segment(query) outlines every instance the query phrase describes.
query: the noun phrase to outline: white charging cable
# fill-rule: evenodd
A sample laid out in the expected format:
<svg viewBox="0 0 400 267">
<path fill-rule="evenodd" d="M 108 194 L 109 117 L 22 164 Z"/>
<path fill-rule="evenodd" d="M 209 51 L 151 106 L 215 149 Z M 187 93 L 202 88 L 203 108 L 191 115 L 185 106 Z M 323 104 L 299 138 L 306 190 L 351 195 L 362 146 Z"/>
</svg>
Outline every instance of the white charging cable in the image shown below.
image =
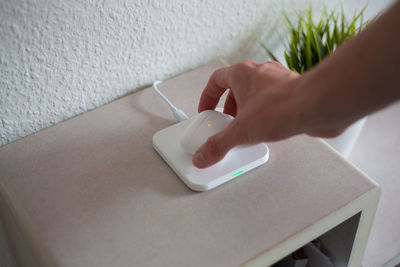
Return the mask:
<svg viewBox="0 0 400 267">
<path fill-rule="evenodd" d="M 171 101 L 159 90 L 157 85 L 163 82 L 161 81 L 156 81 L 153 83 L 153 87 L 156 93 L 161 96 L 162 99 L 168 104 L 172 111 L 174 116 L 179 122 L 184 120 L 188 119 L 188 116 L 180 109 L 179 109 L 173 105 Z"/>
</svg>

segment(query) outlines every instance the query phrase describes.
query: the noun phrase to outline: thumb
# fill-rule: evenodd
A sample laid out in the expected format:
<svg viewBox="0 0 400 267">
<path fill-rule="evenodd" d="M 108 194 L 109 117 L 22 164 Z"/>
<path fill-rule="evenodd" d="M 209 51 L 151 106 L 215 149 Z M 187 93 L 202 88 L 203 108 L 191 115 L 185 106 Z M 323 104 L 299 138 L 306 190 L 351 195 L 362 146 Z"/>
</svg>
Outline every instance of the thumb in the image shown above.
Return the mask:
<svg viewBox="0 0 400 267">
<path fill-rule="evenodd" d="M 223 159 L 230 149 L 239 144 L 240 144 L 240 136 L 233 125 L 232 123 L 222 131 L 213 136 L 209 137 L 206 142 L 197 150 L 193 157 L 192 161 L 195 166 L 199 168 L 205 168 L 210 166 L 214 164 Z"/>
</svg>

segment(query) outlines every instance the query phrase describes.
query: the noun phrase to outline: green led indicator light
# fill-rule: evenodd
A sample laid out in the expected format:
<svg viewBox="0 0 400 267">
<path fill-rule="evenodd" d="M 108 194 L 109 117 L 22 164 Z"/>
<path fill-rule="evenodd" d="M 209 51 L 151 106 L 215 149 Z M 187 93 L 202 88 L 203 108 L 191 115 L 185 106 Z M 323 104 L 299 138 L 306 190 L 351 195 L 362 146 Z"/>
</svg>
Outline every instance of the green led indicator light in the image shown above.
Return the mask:
<svg viewBox="0 0 400 267">
<path fill-rule="evenodd" d="M 235 173 L 231 176 L 234 177 L 244 172 L 242 171 L 240 171 Z"/>
</svg>

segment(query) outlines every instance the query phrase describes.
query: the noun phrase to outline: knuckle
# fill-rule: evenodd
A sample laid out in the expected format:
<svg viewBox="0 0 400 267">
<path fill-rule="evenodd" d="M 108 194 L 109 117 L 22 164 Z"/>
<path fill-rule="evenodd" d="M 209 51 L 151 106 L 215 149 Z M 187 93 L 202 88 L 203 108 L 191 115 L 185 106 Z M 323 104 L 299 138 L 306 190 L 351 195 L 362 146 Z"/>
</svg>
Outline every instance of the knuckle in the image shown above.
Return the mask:
<svg viewBox="0 0 400 267">
<path fill-rule="evenodd" d="M 229 67 L 224 67 L 217 69 L 212 73 L 211 78 L 215 80 L 216 78 L 221 76 L 222 74 L 223 76 L 224 71 L 225 73 L 228 68 L 229 70 Z"/>
<path fill-rule="evenodd" d="M 247 80 L 253 71 L 257 69 L 257 64 L 254 62 L 250 60 L 248 60 L 237 64 L 233 66 L 231 75 L 231 79 L 233 79 L 236 81 L 243 81 Z M 233 82 L 235 81 L 230 81 Z"/>
<path fill-rule="evenodd" d="M 251 73 L 254 74 L 256 76 L 261 76 L 266 75 L 266 70 L 268 70 L 268 67 L 261 67 L 254 69 L 255 70 Z"/>
<path fill-rule="evenodd" d="M 276 66 L 283 67 L 283 66 L 280 62 L 273 60 L 271 61 L 265 62 L 268 64 Z"/>
<path fill-rule="evenodd" d="M 285 68 L 282 64 L 276 61 L 270 61 L 263 63 L 260 67 L 260 68 L 262 71 L 279 70 L 283 68 Z"/>
<path fill-rule="evenodd" d="M 258 65 L 253 61 L 251 60 L 248 60 L 244 61 L 238 64 L 238 66 L 241 70 L 245 70 L 254 68 Z"/>
<path fill-rule="evenodd" d="M 215 80 L 217 76 L 219 76 L 222 70 L 222 68 L 215 70 L 210 77 L 210 80 Z"/>
<path fill-rule="evenodd" d="M 242 62 L 242 64 L 248 67 L 253 67 L 257 64 L 253 61 L 251 60 L 246 60 Z"/>
</svg>

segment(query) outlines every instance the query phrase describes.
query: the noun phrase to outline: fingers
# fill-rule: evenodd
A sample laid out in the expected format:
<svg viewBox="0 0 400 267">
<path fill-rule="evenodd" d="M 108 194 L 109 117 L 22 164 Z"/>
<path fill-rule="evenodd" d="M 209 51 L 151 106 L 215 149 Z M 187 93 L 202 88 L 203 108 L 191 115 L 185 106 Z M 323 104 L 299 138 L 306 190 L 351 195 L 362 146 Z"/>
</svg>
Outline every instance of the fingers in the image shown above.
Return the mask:
<svg viewBox="0 0 400 267">
<path fill-rule="evenodd" d="M 220 98 L 225 91 L 230 87 L 229 82 L 228 76 L 230 71 L 230 67 L 226 67 L 217 70 L 212 74 L 201 96 L 198 108 L 198 112 L 200 112 L 209 109 L 214 109 L 218 103 Z"/>
<path fill-rule="evenodd" d="M 223 112 L 232 116 L 235 117 L 237 112 L 237 105 L 234 97 L 233 92 L 234 91 L 230 90 L 225 102 L 224 109 L 224 111 Z"/>
<path fill-rule="evenodd" d="M 210 137 L 196 152 L 192 160 L 193 164 L 198 168 L 205 168 L 210 166 L 216 163 L 224 158 L 224 157 L 231 148 L 242 143 L 240 135 L 241 131 L 236 131 L 230 123 L 227 128 L 215 135 Z"/>
<path fill-rule="evenodd" d="M 347 128 L 342 129 L 343 128 L 338 129 L 319 129 L 308 131 L 305 133 L 313 137 L 332 138 L 334 138 L 338 136 L 343 133 L 346 129 Z"/>
<path fill-rule="evenodd" d="M 253 70 L 253 69 L 263 65 L 254 62 L 250 60 L 248 60 L 241 63 L 227 67 L 216 70 L 211 76 L 201 96 L 198 108 L 198 112 L 200 112 L 209 109 L 214 109 L 218 103 L 220 98 L 225 91 L 229 88 L 234 91 L 232 87 L 233 83 L 233 79 L 238 80 L 236 79 L 243 80 L 249 73 L 249 71 Z M 233 114 L 233 109 L 229 109 L 233 106 L 228 106 L 228 108 Z M 232 102 L 228 102 L 228 105 L 232 105 Z M 238 85 L 235 83 L 236 87 Z"/>
</svg>

